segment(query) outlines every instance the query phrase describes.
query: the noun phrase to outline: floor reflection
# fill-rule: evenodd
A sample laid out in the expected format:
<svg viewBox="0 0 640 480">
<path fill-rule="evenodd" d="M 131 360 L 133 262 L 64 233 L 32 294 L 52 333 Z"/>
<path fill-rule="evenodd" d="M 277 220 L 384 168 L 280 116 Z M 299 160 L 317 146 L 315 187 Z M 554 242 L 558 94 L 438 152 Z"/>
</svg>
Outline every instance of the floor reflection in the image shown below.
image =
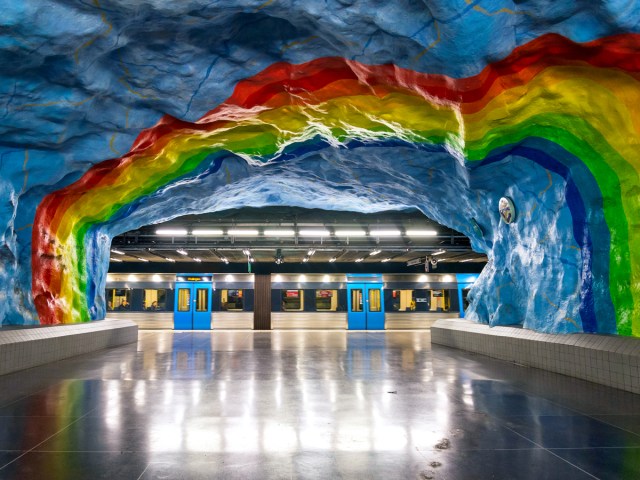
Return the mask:
<svg viewBox="0 0 640 480">
<path fill-rule="evenodd" d="M 259 478 L 324 477 L 418 478 L 432 471 L 445 478 L 469 478 L 477 461 L 506 478 L 538 478 L 553 464 L 554 472 L 569 478 L 580 478 L 591 468 L 601 476 L 611 470 L 620 478 L 637 467 L 640 449 L 640 420 L 627 413 L 640 410 L 639 396 L 439 347 L 431 348 L 428 332 L 141 332 L 137 347 L 121 347 L 0 378 L 0 463 L 0 478 L 83 478 L 96 471 L 120 478 L 197 477 Z M 611 459 L 624 460 L 623 466 L 590 461 L 590 449 L 618 449 Z M 525 475 L 521 470 L 521 462 L 534 462 Z M 20 392 L 18 375 L 29 388 Z M 119 463 L 114 454 L 124 455 L 127 464 Z M 549 449 L 564 449 L 564 456 L 551 453 Z M 502 455 L 507 450 L 519 453 L 511 456 Z"/>
</svg>

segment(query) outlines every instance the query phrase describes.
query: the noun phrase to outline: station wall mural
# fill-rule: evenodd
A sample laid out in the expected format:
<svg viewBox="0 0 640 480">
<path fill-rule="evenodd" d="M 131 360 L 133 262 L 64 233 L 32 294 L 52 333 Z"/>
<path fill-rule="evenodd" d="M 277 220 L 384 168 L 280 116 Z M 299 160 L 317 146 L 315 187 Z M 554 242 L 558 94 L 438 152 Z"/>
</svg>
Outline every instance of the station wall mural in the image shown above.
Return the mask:
<svg viewBox="0 0 640 480">
<path fill-rule="evenodd" d="M 28 4 L 10 7 L 2 58 L 17 67 L 1 74 L 6 100 L 0 145 L 2 211 L 0 316 L 3 323 L 72 323 L 104 318 L 103 295 L 111 238 L 124 231 L 183 215 L 247 206 L 282 205 L 364 211 L 416 207 L 435 220 L 470 236 L 474 249 L 488 253 L 489 263 L 472 289 L 466 317 L 492 325 L 519 325 L 539 331 L 558 333 L 585 332 L 640 336 L 639 178 L 638 172 L 640 36 L 636 32 L 640 12 L 617 2 L 521 2 L 493 1 L 419 2 L 327 1 L 320 12 L 315 2 L 184 2 L 144 2 L 136 6 L 96 0 L 93 4 L 51 3 L 46 11 Z M 55 28 L 44 20 L 55 13 L 68 21 Z"/>
</svg>

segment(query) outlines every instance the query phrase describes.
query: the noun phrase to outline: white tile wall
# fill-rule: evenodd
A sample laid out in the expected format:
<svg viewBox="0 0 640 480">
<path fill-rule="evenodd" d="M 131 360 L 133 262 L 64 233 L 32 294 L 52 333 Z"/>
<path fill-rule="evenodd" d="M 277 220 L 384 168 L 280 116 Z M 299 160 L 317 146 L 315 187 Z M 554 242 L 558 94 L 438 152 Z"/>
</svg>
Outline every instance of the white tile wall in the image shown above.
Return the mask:
<svg viewBox="0 0 640 480">
<path fill-rule="evenodd" d="M 96 321 L 80 324 L 32 327 L 5 329 L 0 328 L 0 375 L 45 364 L 85 353 L 135 342 L 137 341 L 138 327 L 134 322 L 124 319 Z"/>
<path fill-rule="evenodd" d="M 564 335 L 540 333 L 513 327 L 491 327 L 461 319 L 440 319 L 431 326 L 431 339 L 432 343 L 460 349 L 532 367 L 539 368 L 640 394 L 640 338 L 634 338 L 609 335 L 577 334 Z"/>
</svg>

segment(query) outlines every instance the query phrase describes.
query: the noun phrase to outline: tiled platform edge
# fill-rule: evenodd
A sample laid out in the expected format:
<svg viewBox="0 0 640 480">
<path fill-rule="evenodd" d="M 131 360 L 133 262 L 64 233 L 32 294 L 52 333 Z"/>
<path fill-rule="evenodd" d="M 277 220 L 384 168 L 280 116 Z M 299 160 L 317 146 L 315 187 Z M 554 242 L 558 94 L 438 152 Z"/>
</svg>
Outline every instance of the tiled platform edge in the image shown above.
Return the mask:
<svg viewBox="0 0 640 480">
<path fill-rule="evenodd" d="M 9 373 L 53 362 L 78 355 L 130 343 L 137 341 L 138 327 L 134 322 L 124 319 L 95 321 L 81 324 L 36 327 L 30 328 L 8 329 L 0 328 L 0 376 Z"/>
<path fill-rule="evenodd" d="M 640 394 L 640 339 L 636 338 L 586 334 L 557 335 L 540 333 L 515 327 L 491 327 L 460 319 L 440 319 L 431 326 L 431 342 L 531 367 L 539 368 Z"/>
</svg>

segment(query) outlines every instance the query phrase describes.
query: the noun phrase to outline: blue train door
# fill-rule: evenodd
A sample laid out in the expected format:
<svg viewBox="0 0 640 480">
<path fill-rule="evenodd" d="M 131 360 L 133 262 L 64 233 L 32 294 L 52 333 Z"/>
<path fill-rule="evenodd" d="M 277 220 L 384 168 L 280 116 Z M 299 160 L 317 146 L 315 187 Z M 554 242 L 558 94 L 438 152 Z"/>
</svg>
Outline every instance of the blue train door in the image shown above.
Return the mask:
<svg viewBox="0 0 640 480">
<path fill-rule="evenodd" d="M 348 275 L 347 291 L 348 301 L 348 329 L 353 330 L 384 330 L 385 326 L 383 287 L 380 275 L 373 275 L 365 277 L 361 276 L 355 276 L 351 277 Z M 353 282 L 353 280 L 366 280 L 363 282 Z"/>
<path fill-rule="evenodd" d="M 206 277 L 194 276 L 191 275 L 183 276 L 178 275 L 175 287 L 174 329 L 187 330 L 191 329 L 200 330 L 211 330 L 211 316 L 212 294 L 211 276 Z"/>
</svg>

